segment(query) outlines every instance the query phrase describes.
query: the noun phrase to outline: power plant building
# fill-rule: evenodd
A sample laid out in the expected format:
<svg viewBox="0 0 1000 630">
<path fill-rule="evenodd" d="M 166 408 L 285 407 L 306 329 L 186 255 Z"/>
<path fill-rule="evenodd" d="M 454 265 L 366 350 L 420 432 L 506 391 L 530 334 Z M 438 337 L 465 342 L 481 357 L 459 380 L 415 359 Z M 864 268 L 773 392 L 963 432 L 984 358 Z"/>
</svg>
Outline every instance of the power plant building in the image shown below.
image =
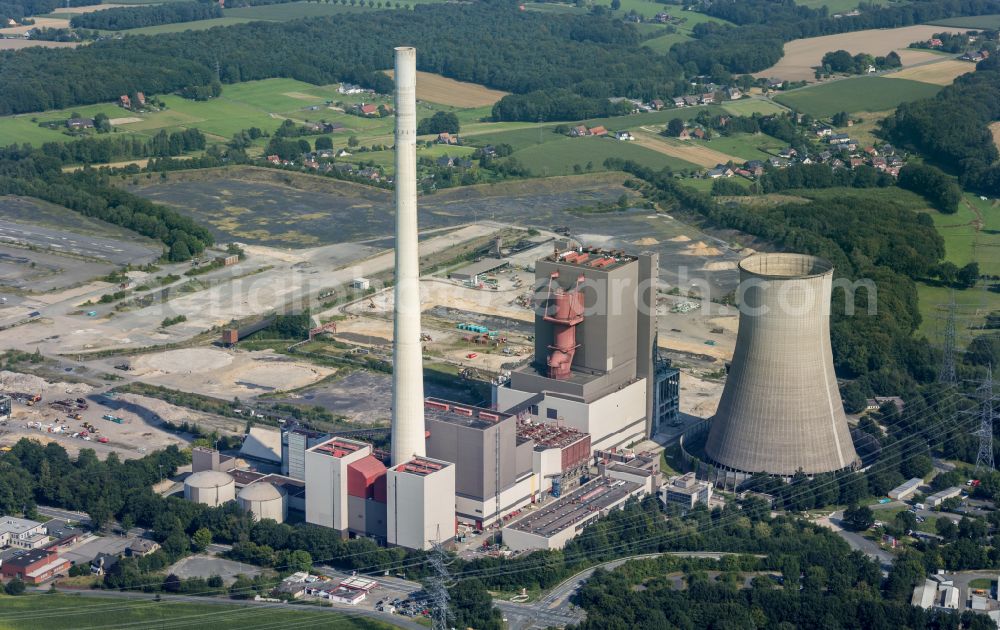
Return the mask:
<svg viewBox="0 0 1000 630">
<path fill-rule="evenodd" d="M 193 473 L 186 478 L 184 484 L 184 498 L 190 501 L 204 504 L 213 507 L 217 507 L 227 502 L 235 499 L 236 486 L 234 478 L 229 473 L 213 470 L 206 470 Z"/>
<path fill-rule="evenodd" d="M 333 438 L 307 450 L 305 459 L 306 503 L 306 522 L 335 529 L 345 538 L 351 534 L 385 539 L 385 466 L 373 455 L 371 444 L 344 438 Z"/>
<path fill-rule="evenodd" d="M 455 510 L 458 520 L 482 528 L 531 502 L 537 490 L 532 465 L 534 443 L 529 439 L 520 438 L 516 419 L 509 414 L 431 398 L 427 398 L 424 412 L 427 431 L 426 450 L 429 457 L 455 464 Z"/>
<path fill-rule="evenodd" d="M 656 407 L 657 384 L 654 350 L 656 335 L 655 289 L 658 270 L 657 254 L 630 255 L 620 251 L 582 248 L 553 253 L 536 262 L 535 361 L 512 372 L 509 380 L 494 390 L 496 408 L 517 413 L 525 406 L 533 421 L 554 423 L 590 434 L 593 448 L 624 446 L 647 437 L 660 423 L 659 413 L 669 413 L 667 401 Z"/>
<path fill-rule="evenodd" d="M 285 491 L 279 486 L 263 481 L 258 481 L 243 488 L 237 495 L 237 502 L 242 510 L 252 514 L 256 520 L 270 519 L 282 524 L 287 519 L 288 503 Z"/>
<path fill-rule="evenodd" d="M 740 263 L 741 284 L 739 329 L 732 363 L 717 412 L 713 418 L 704 451 L 714 464 L 713 481 L 733 486 L 756 472 L 789 478 L 799 470 L 811 475 L 855 467 L 859 462 L 849 430 L 833 367 L 830 333 L 830 308 L 833 268 L 829 262 L 812 256 L 782 253 L 750 255 Z"/>
<path fill-rule="evenodd" d="M 433 542 L 449 542 L 456 533 L 455 503 L 456 467 L 453 463 L 425 457 L 418 457 L 391 467 L 387 473 L 387 541 L 389 545 L 426 550 L 431 548 Z"/>
<path fill-rule="evenodd" d="M 518 420 L 518 435 L 521 440 L 530 440 L 533 444 L 533 455 L 532 469 L 537 479 L 538 493 L 548 493 L 555 497 L 577 485 L 588 467 L 591 451 L 591 441 L 589 435 L 571 428 L 550 423 L 535 423 L 526 417 Z"/>
</svg>

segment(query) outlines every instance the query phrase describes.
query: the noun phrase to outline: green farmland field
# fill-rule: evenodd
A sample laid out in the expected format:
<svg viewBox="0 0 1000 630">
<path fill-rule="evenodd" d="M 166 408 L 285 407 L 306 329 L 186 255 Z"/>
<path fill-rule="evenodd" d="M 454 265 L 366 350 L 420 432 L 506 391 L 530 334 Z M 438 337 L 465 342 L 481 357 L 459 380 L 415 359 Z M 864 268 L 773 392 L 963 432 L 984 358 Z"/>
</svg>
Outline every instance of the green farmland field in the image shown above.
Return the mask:
<svg viewBox="0 0 1000 630">
<path fill-rule="evenodd" d="M 1000 28 L 1000 14 L 991 14 L 993 15 L 970 16 L 945 19 L 933 22 L 934 25 L 948 26 L 960 28 L 979 29 L 996 29 Z"/>
<path fill-rule="evenodd" d="M 605 137 L 572 138 L 555 136 L 555 140 L 526 147 L 512 154 L 536 176 L 547 176 L 570 175 L 574 173 L 574 165 L 578 165 L 584 170 L 589 162 L 593 171 L 601 171 L 606 170 L 602 163 L 608 158 L 618 158 L 632 160 L 642 165 L 656 169 L 667 167 L 677 170 L 684 169 L 700 169 L 697 165 L 650 150 L 628 142 L 623 142 Z"/>
<path fill-rule="evenodd" d="M 794 90 L 774 97 L 774 100 L 786 106 L 814 116 L 825 117 L 844 111 L 851 113 L 865 111 L 871 112 L 893 109 L 901 103 L 931 97 L 941 90 L 941 86 L 902 79 L 892 79 L 880 77 L 857 77 Z"/>
<path fill-rule="evenodd" d="M 303 605 L 301 610 L 276 609 L 259 606 L 243 606 L 222 602 L 193 603 L 170 601 L 155 602 L 152 596 L 140 598 L 108 597 L 95 598 L 58 594 L 33 594 L 16 597 L 0 596 L 0 630 L 78 630 L 131 627 L 138 628 L 181 627 L 211 626 L 214 630 L 240 630 L 257 627 L 320 627 L 338 630 L 376 630 L 389 629 L 394 626 L 334 612 L 311 610 Z"/>
</svg>

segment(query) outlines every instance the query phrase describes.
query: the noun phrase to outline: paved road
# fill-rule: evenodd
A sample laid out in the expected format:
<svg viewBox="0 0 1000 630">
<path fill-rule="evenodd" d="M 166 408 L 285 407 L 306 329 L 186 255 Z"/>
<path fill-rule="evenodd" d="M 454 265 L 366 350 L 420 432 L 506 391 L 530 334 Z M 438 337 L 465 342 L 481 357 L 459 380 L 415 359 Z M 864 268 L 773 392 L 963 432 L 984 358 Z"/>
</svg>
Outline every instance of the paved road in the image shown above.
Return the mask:
<svg viewBox="0 0 1000 630">
<path fill-rule="evenodd" d="M 51 519 L 54 518 L 66 521 L 74 521 L 86 525 L 90 525 L 90 519 L 88 515 L 81 512 L 77 512 L 44 506 L 37 506 L 36 510 L 40 515 L 45 516 Z"/>
<path fill-rule="evenodd" d="M 858 533 L 844 529 L 843 524 L 843 510 L 838 510 L 826 518 L 820 519 L 816 522 L 833 530 L 847 542 L 850 547 L 861 551 L 870 557 L 878 561 L 884 570 L 889 570 L 895 557 L 875 543 L 865 538 Z"/>
<path fill-rule="evenodd" d="M 126 593 L 111 591 L 102 591 L 58 589 L 62 592 L 77 594 L 85 598 L 124 599 L 133 600 L 135 607 L 150 605 L 161 605 L 165 603 L 178 602 L 256 608 L 286 609 L 303 612 L 321 612 L 337 615 L 368 618 L 409 630 L 427 630 L 424 626 L 403 617 L 337 605 L 329 606 L 305 606 L 298 604 L 230 600 L 219 598 L 176 595 L 160 595 L 162 602 L 156 603 L 151 595 L 142 593 Z M 193 625 L 211 624 L 211 619 L 204 614 L 199 614 L 198 623 Z M 222 617 L 230 618 L 234 614 L 232 610 L 218 613 Z M 252 617 L 247 615 L 247 627 L 252 627 Z M 48 586 L 35 589 L 40 592 L 48 592 Z M 0 624 L 3 620 L 3 614 L 0 612 Z M 118 606 L 116 610 L 131 606 Z"/>
</svg>

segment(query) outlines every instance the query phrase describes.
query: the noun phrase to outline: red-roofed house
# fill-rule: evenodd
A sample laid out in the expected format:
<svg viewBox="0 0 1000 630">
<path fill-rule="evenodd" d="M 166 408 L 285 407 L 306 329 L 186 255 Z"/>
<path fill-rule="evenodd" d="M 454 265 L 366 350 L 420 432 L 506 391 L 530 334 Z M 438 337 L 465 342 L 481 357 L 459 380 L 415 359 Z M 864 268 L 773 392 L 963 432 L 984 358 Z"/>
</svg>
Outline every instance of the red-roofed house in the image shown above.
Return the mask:
<svg viewBox="0 0 1000 630">
<path fill-rule="evenodd" d="M 127 95 L 120 95 L 119 100 L 120 106 L 127 109 L 131 109 L 132 105 L 130 97 Z"/>
<path fill-rule="evenodd" d="M 605 127 L 601 126 L 597 126 L 590 129 L 590 135 L 597 136 L 607 136 L 608 132 Z"/>
</svg>

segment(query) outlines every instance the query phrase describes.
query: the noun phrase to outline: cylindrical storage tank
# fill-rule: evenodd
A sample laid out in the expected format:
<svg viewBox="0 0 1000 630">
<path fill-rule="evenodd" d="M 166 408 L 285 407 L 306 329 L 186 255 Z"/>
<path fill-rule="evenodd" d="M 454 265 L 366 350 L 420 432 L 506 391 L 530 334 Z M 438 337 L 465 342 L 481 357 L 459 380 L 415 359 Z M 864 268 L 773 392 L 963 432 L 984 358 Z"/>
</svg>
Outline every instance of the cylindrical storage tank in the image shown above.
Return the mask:
<svg viewBox="0 0 1000 630">
<path fill-rule="evenodd" d="M 184 483 L 184 493 L 185 499 L 214 507 L 235 499 L 235 482 L 232 476 L 222 471 L 205 470 L 189 475 Z"/>
<path fill-rule="evenodd" d="M 256 520 L 270 519 L 280 523 L 284 522 L 287 517 L 287 495 L 282 488 L 266 482 L 257 482 L 244 487 L 237 496 L 238 503 L 242 510 L 252 513 Z"/>
<path fill-rule="evenodd" d="M 740 263 L 741 281 L 737 294 L 740 312 L 738 333 L 734 354 L 725 387 L 705 445 L 705 455 L 724 468 L 749 473 L 760 472 L 788 477 L 800 470 L 810 475 L 853 467 L 859 462 L 849 431 L 833 367 L 830 333 L 830 308 L 833 274 L 832 264 L 820 258 L 798 254 L 774 253 L 750 255 Z"/>
</svg>

